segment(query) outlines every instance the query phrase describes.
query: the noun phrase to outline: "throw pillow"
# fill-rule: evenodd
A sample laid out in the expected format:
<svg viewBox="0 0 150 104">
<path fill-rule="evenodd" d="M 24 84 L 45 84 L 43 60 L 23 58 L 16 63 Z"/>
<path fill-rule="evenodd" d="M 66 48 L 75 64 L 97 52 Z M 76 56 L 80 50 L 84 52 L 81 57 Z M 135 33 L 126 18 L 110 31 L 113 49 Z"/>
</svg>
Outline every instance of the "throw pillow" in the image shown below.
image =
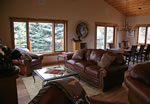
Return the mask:
<svg viewBox="0 0 150 104">
<path fill-rule="evenodd" d="M 99 63 L 98 62 L 98 66 L 102 68 L 107 67 L 112 64 L 112 63 L 116 58 L 116 57 L 109 54 L 110 53 L 107 53 L 103 54 L 103 55 Z"/>
<path fill-rule="evenodd" d="M 73 55 L 72 58 L 72 59 L 81 60 L 84 58 L 85 50 L 86 49 L 79 49 L 81 50 L 76 50 Z"/>
</svg>

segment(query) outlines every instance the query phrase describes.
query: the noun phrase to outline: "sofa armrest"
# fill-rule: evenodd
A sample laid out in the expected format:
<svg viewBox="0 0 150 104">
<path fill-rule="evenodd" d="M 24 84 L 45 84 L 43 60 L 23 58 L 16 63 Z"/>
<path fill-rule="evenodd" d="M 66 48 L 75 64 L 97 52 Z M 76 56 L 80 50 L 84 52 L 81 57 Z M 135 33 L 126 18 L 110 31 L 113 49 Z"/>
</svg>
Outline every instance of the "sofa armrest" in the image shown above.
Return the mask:
<svg viewBox="0 0 150 104">
<path fill-rule="evenodd" d="M 15 59 L 11 61 L 13 62 L 12 63 L 16 65 L 27 65 L 31 62 L 27 59 L 18 59 L 20 60 Z"/>
<path fill-rule="evenodd" d="M 66 60 L 72 59 L 72 57 L 74 53 L 72 52 L 66 52 L 65 56 L 66 54 Z"/>
<path fill-rule="evenodd" d="M 43 58 L 43 54 L 36 54 L 39 58 L 38 59 L 42 60 Z"/>
<path fill-rule="evenodd" d="M 128 70 L 128 66 L 124 64 L 125 65 L 112 65 L 108 67 L 103 68 L 106 70 L 107 74 L 112 74 L 118 72 L 126 72 L 124 71 Z"/>
<path fill-rule="evenodd" d="M 139 99 L 138 101 L 145 104 L 150 104 L 150 87 L 147 85 L 136 79 L 134 79 L 129 76 L 128 75 L 125 79 L 125 82 L 127 86 L 129 89 L 129 100 L 133 100 L 131 101 Z M 130 95 L 134 95 L 135 96 L 130 96 Z"/>
<path fill-rule="evenodd" d="M 125 72 L 128 68 L 128 66 L 126 65 L 111 65 L 111 66 L 103 68 L 100 68 L 99 77 L 99 81 L 100 81 L 99 85 L 100 89 L 103 89 L 101 90 L 106 91 L 114 86 L 119 85 L 121 85 L 124 79 L 124 70 Z"/>
<path fill-rule="evenodd" d="M 24 64 L 25 65 L 30 65 L 28 64 L 32 62 L 27 59 L 23 59 L 21 60 Z"/>
<path fill-rule="evenodd" d="M 90 103 L 93 104 L 125 104 L 120 102 L 114 101 L 113 101 L 106 99 L 101 98 L 103 99 L 99 98 L 98 98 L 95 96 L 90 98 Z"/>
<path fill-rule="evenodd" d="M 100 80 L 99 86 L 100 90 L 104 91 L 103 90 L 104 86 L 104 80 L 103 80 L 105 76 L 106 78 L 107 73 L 105 69 L 104 68 L 100 68 L 99 73 L 99 82 Z"/>
<path fill-rule="evenodd" d="M 102 77 L 104 77 L 108 74 L 107 73 L 105 68 L 100 68 L 99 72 L 100 70 L 99 74 L 100 73 Z"/>
</svg>

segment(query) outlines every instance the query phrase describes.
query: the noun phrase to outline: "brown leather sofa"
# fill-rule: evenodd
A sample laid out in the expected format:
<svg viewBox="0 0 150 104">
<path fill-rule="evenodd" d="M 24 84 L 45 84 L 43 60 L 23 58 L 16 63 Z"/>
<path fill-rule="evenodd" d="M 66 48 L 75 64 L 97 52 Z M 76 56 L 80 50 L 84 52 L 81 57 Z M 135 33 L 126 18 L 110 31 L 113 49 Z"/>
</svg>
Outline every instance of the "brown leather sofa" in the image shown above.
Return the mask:
<svg viewBox="0 0 150 104">
<path fill-rule="evenodd" d="M 124 103 L 114 102 L 108 101 L 107 99 L 105 100 L 95 99 L 97 98 L 91 97 L 89 98 L 84 90 L 78 81 L 72 78 L 65 78 L 61 79 L 54 81 L 49 82 L 45 85 L 44 86 L 39 92 L 29 103 L 30 104 L 122 104 Z M 79 103 L 76 103 L 77 102 Z"/>
<path fill-rule="evenodd" d="M 124 70 L 125 72 L 128 68 L 128 66 L 126 65 L 122 55 L 118 54 L 116 54 L 108 52 L 112 55 L 116 56 L 116 58 L 115 60 L 110 66 L 102 68 L 98 66 L 98 62 L 102 59 L 100 58 L 108 51 L 106 51 L 99 49 L 83 49 L 85 50 L 84 52 L 83 59 L 80 60 L 74 59 L 72 57 L 73 54 L 67 56 L 66 67 L 67 69 L 72 70 L 78 73 L 81 78 L 82 79 L 95 86 L 98 87 L 104 91 L 105 91 L 115 86 L 121 85 L 124 79 Z"/>
<path fill-rule="evenodd" d="M 147 63 L 141 63 L 136 65 L 132 68 L 130 72 L 126 72 L 125 75 L 125 83 L 128 89 L 128 97 L 130 104 L 150 104 L 150 68 L 149 70 L 150 66 L 150 63 L 148 62 L 149 63 L 145 62 Z"/>
</svg>

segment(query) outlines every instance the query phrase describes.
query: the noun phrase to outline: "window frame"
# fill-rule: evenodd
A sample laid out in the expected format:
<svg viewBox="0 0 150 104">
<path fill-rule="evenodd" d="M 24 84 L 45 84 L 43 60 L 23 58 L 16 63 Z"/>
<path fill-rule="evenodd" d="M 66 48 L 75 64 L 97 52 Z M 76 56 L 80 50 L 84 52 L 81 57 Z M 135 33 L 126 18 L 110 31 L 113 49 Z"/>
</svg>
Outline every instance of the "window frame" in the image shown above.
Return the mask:
<svg viewBox="0 0 150 104">
<path fill-rule="evenodd" d="M 138 24 L 140 25 L 136 25 L 136 30 L 137 36 L 136 34 L 137 38 L 137 39 L 136 43 L 139 45 L 143 43 L 139 43 L 139 28 L 142 27 L 146 27 L 145 36 L 145 40 L 144 44 L 147 45 L 147 40 L 148 30 L 148 26 L 150 29 L 150 24 Z"/>
<path fill-rule="evenodd" d="M 95 42 L 94 40 L 95 44 L 94 47 L 96 50 L 97 46 L 97 28 L 98 26 L 102 26 L 105 27 L 105 37 L 104 35 L 105 39 L 105 44 L 104 49 L 106 49 L 107 41 L 107 31 L 106 27 L 114 27 L 113 40 L 114 45 L 116 48 L 116 44 L 117 36 L 116 35 L 118 27 L 118 24 L 108 23 L 99 22 L 95 22 Z"/>
<path fill-rule="evenodd" d="M 51 52 L 39 52 L 37 53 L 41 53 L 47 56 L 48 55 L 54 54 L 55 55 L 65 51 L 68 51 L 68 38 L 67 34 L 68 35 L 67 31 L 68 27 L 68 21 L 66 20 L 61 20 L 47 19 L 43 19 L 27 18 L 15 17 L 11 17 L 9 18 L 10 22 L 11 36 L 11 44 L 12 42 L 11 47 L 14 48 L 15 48 L 14 31 L 14 27 L 13 23 L 16 22 L 26 22 L 26 26 L 27 38 L 27 46 L 29 50 L 30 51 L 31 51 L 29 43 L 30 39 L 29 41 L 29 22 L 33 22 L 44 23 L 52 23 L 52 28 L 53 26 L 52 32 L 53 30 L 52 35 L 52 45 L 53 51 Z M 64 51 L 55 51 L 55 23 L 60 23 L 64 24 Z"/>
</svg>

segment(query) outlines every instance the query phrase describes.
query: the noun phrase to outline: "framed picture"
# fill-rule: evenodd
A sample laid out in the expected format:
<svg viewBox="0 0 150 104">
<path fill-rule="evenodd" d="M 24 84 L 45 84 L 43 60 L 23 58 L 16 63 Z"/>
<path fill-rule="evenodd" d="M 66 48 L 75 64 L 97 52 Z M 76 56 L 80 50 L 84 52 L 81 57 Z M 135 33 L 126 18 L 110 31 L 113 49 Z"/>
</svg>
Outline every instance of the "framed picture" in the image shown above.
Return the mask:
<svg viewBox="0 0 150 104">
<path fill-rule="evenodd" d="M 134 30 L 129 30 L 131 31 L 127 31 L 128 38 L 129 37 L 134 37 Z"/>
</svg>

